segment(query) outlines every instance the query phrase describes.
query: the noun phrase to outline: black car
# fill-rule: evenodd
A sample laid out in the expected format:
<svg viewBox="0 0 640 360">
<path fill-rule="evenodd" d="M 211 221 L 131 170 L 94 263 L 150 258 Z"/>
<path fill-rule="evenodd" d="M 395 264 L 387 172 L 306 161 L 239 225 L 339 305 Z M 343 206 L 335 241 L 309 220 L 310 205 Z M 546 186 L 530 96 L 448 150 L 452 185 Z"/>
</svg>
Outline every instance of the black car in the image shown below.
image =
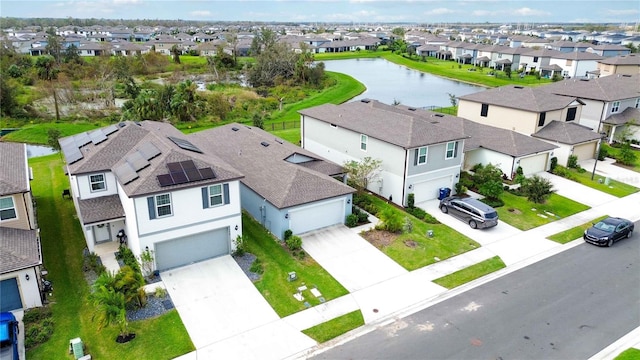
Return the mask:
<svg viewBox="0 0 640 360">
<path fill-rule="evenodd" d="M 614 242 L 618 241 L 624 238 L 631 238 L 634 228 L 634 223 L 626 219 L 615 217 L 609 217 L 598 222 L 584 232 L 583 237 L 584 240 L 589 243 L 600 246 L 612 246 Z"/>
</svg>

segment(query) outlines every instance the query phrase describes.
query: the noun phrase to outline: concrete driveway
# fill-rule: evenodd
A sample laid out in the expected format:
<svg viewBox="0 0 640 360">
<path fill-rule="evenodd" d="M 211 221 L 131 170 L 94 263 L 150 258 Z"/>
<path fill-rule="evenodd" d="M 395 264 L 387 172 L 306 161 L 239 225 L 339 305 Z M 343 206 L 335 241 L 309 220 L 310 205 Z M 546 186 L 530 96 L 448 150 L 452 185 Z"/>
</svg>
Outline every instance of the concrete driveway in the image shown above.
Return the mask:
<svg viewBox="0 0 640 360">
<path fill-rule="evenodd" d="M 339 282 L 350 292 L 353 292 L 407 273 L 407 270 L 388 257 L 351 229 L 343 225 L 339 225 L 313 231 L 302 235 L 302 247 L 310 255 Z"/>
<path fill-rule="evenodd" d="M 541 177 L 549 180 L 553 184 L 553 188 L 557 194 L 581 203 L 593 207 L 614 201 L 617 197 L 578 183 L 574 181 L 546 172 L 541 172 L 536 174 Z"/>
</svg>

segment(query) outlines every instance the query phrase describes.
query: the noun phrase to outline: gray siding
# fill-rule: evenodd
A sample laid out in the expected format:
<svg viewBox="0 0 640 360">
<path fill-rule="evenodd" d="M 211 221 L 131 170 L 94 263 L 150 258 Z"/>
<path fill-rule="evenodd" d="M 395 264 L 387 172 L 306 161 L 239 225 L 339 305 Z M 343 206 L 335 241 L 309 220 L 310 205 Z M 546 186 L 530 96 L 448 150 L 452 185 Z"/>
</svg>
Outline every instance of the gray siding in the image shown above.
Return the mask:
<svg viewBox="0 0 640 360">
<path fill-rule="evenodd" d="M 446 159 L 446 143 L 439 144 L 428 146 L 427 155 L 427 163 L 425 164 L 416 165 L 415 149 L 409 149 L 409 155 L 408 174 L 406 175 L 411 176 L 416 175 L 454 166 L 460 165 L 462 160 L 462 155 L 463 141 L 457 141 L 457 152 L 456 156 L 450 159 Z"/>
<path fill-rule="evenodd" d="M 285 218 L 286 210 L 280 210 L 245 185 L 241 183 L 241 207 L 247 212 L 277 238 L 282 239 L 285 231 L 288 226 L 288 220 Z"/>
</svg>

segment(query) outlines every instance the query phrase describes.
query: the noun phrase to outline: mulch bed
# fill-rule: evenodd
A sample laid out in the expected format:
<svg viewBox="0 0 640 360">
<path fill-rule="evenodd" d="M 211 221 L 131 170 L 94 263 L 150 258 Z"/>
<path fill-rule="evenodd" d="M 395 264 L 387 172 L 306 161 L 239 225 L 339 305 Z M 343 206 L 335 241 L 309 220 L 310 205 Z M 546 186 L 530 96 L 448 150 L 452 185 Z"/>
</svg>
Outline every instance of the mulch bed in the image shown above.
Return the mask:
<svg viewBox="0 0 640 360">
<path fill-rule="evenodd" d="M 381 230 L 376 230 L 374 229 L 361 233 L 361 236 L 364 238 L 377 248 L 382 249 L 387 246 L 393 243 L 398 236 L 399 235 L 387 231 Z"/>
</svg>

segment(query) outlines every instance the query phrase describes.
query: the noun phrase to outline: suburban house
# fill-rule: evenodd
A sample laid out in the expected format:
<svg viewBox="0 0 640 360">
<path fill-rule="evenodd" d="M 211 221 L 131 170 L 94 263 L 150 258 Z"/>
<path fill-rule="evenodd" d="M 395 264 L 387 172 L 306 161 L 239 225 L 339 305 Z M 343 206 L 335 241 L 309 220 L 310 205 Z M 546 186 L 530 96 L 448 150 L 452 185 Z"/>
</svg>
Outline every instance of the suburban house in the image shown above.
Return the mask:
<svg viewBox="0 0 640 360">
<path fill-rule="evenodd" d="M 584 103 L 576 97 L 559 95 L 542 89 L 542 87 L 537 88 L 508 85 L 459 97 L 458 116 L 480 123 L 518 132 L 528 136 L 539 134 L 538 138 L 548 141 L 555 145 L 568 147 L 570 153 L 578 157 L 579 161 L 594 158 L 597 145 L 600 137 L 588 127 L 559 125 L 554 123 L 579 123 Z M 553 138 L 549 139 L 546 135 L 553 129 L 558 130 L 559 128 L 571 129 L 572 136 L 559 139 Z M 558 157 L 559 164 L 566 165 L 566 161 Z M 544 129 L 552 125 L 550 129 Z"/>
<path fill-rule="evenodd" d="M 601 135 L 584 126 L 577 123 L 571 122 L 553 121 L 531 136 L 555 145 L 558 147 L 554 152 L 554 156 L 558 159 L 558 164 L 564 165 L 568 164 L 569 156 L 576 156 L 578 161 L 595 158 L 598 143 L 601 139 Z"/>
<path fill-rule="evenodd" d="M 597 68 L 597 62 L 603 59 L 603 57 L 595 53 L 583 52 L 561 52 L 561 53 L 551 58 L 550 57 L 549 66 L 553 66 L 556 65 L 562 69 L 561 75 L 566 78 L 583 77 L 587 77 L 589 72 Z"/>
<path fill-rule="evenodd" d="M 440 125 L 441 119 L 438 115 L 426 116 L 424 112 L 411 108 L 404 109 L 385 104 L 374 100 L 364 99 L 339 105 L 326 104 L 298 111 L 301 115 L 301 128 L 302 148 L 339 164 L 354 161 L 359 162 L 368 157 L 382 161 L 380 177 L 367 185 L 369 190 L 401 206 L 406 206 L 408 194 L 413 192 L 416 202 L 438 198 L 440 187 L 453 188 L 459 176 L 463 156 L 462 151 L 467 136 L 458 131 L 454 131 Z"/>
<path fill-rule="evenodd" d="M 640 54 L 633 53 L 631 54 L 606 58 L 599 61 L 597 65 L 598 75 L 602 77 L 613 75 L 636 75 L 640 74 Z"/>
<path fill-rule="evenodd" d="M 26 144 L 0 142 L 0 210 L 0 311 L 9 311 L 42 306 L 41 288 L 42 280 L 41 266 L 42 262 L 42 256 L 39 232 L 30 185 L 31 172 L 27 162 Z"/>
<path fill-rule="evenodd" d="M 169 124 L 150 121 L 136 123 L 127 121 L 58 140 L 66 161 L 66 166 L 71 186 L 70 190 L 89 251 L 93 251 L 95 246 L 104 242 L 119 241 L 130 248 L 137 257 L 146 249 L 154 251 L 156 269 L 160 271 L 231 253 L 235 247 L 235 239 L 242 234 L 240 194 L 240 181 L 242 174 L 214 155 L 205 152 L 191 143 L 184 134 Z"/>
<path fill-rule="evenodd" d="M 541 91 L 546 91 L 553 94 L 565 96 L 570 99 L 577 98 L 583 104 L 581 113 L 578 119 L 580 124 L 593 129 L 598 133 L 606 134 L 608 142 L 614 142 L 623 131 L 627 131 L 630 139 L 640 140 L 640 120 L 637 116 L 637 109 L 640 109 L 640 75 L 616 75 L 589 79 L 569 79 L 540 87 Z M 633 109 L 623 114 L 629 108 Z"/>
<path fill-rule="evenodd" d="M 308 151 L 281 139 L 259 128 L 236 124 L 229 124 L 188 135 L 189 139 L 206 153 L 216 154 L 244 175 L 240 182 L 240 192 L 242 208 L 279 239 L 283 239 L 285 230 L 291 230 L 294 235 L 337 224 L 343 224 L 347 216 L 351 214 L 352 193 L 356 191 L 343 182 L 344 172 L 342 166 L 328 161 Z"/>
</svg>

